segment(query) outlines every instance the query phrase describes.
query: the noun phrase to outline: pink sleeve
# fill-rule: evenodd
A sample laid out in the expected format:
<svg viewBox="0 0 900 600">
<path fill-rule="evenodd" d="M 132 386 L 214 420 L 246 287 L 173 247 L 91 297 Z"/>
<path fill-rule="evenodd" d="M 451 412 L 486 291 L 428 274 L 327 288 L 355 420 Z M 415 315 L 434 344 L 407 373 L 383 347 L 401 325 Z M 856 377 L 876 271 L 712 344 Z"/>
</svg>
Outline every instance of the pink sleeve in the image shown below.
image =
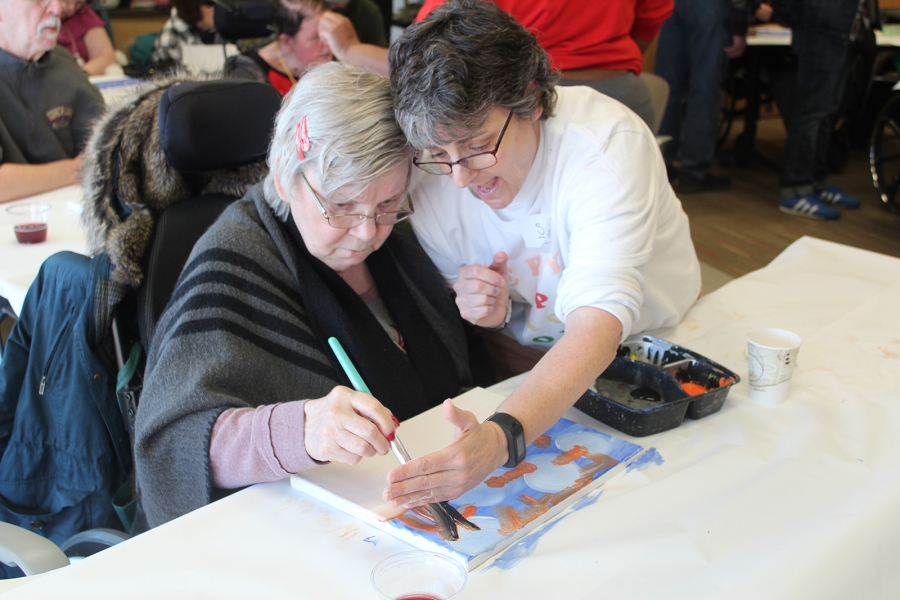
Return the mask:
<svg viewBox="0 0 900 600">
<path fill-rule="evenodd" d="M 324 463 L 314 460 L 306 453 L 304 445 L 304 400 L 250 408 L 233 408 L 225 410 L 216 420 L 211 435 L 209 452 L 213 485 L 220 488 L 231 489 L 262 482 L 273 481 Z"/>
<path fill-rule="evenodd" d="M 83 27 L 85 32 L 95 28 L 101 27 L 105 28 L 106 24 L 104 20 L 89 6 L 85 4 L 84 8 Z"/>
</svg>

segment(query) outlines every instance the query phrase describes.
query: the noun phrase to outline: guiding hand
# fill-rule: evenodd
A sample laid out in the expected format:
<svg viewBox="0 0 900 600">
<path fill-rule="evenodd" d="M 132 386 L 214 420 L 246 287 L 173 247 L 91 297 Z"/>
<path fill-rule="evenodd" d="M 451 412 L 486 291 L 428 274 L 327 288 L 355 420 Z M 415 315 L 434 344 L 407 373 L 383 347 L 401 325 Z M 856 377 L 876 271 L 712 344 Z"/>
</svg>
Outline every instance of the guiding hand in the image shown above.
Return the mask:
<svg viewBox="0 0 900 600">
<path fill-rule="evenodd" d="M 353 25 L 349 19 L 345 16 L 331 11 L 326 11 L 320 19 L 318 31 L 319 35 L 326 43 L 334 56 L 339 60 L 344 61 L 347 51 L 350 47 L 361 43 Z"/>
<path fill-rule="evenodd" d="M 455 441 L 445 448 L 394 468 L 388 474 L 388 486 L 383 493 L 383 499 L 395 507 L 402 506 L 409 508 L 454 499 L 481 483 L 492 472 L 508 460 L 507 439 L 498 425 L 489 422 L 479 424 L 473 413 L 458 408 L 448 399 L 442 405 L 443 417 L 456 427 Z"/>
<path fill-rule="evenodd" d="M 477 326 L 492 328 L 500 327 L 504 323 L 509 301 L 509 280 L 507 267 L 508 255 L 503 251 L 495 253 L 491 266 L 469 265 L 460 268 L 457 279 L 453 287 L 456 293 L 456 302 L 462 318 Z"/>
<path fill-rule="evenodd" d="M 369 394 L 355 391 L 343 386 L 336 386 L 326 397 L 307 401 L 304 406 L 305 419 L 304 428 L 304 440 L 307 453 L 317 461 L 335 461 L 353 465 L 357 463 L 364 457 L 370 457 L 376 454 L 383 455 L 390 451 L 388 436 L 392 438 L 395 426 L 391 412 Z"/>
</svg>

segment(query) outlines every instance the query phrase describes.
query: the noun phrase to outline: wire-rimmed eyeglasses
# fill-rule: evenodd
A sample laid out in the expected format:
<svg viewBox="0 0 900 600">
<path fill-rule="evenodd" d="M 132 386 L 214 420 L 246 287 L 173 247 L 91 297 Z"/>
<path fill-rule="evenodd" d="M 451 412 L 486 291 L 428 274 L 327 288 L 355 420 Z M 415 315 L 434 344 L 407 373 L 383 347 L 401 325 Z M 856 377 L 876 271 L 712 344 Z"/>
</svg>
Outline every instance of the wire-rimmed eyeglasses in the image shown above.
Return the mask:
<svg viewBox="0 0 900 600">
<path fill-rule="evenodd" d="M 452 166 L 459 165 L 471 170 L 482 170 L 496 165 L 498 161 L 496 156 L 505 133 L 513 115 L 513 111 L 511 110 L 500 133 L 497 142 L 493 150 L 470 155 L 453 162 L 439 161 L 433 160 L 430 150 L 421 150 L 419 156 L 413 158 L 413 163 L 422 170 L 430 174 L 441 175 L 448 175 L 452 173 Z"/>
<path fill-rule="evenodd" d="M 345 214 L 329 215 L 326 210 L 322 201 L 301 171 L 301 176 L 312 195 L 314 200 L 322 215 L 331 227 L 339 229 L 351 229 L 364 223 L 368 219 L 373 219 L 377 225 L 382 225 L 384 226 L 393 225 L 410 217 L 414 213 L 414 209 L 411 198 L 407 193 L 406 202 L 409 208 L 405 210 L 391 211 L 370 216 L 363 214 Z"/>
</svg>

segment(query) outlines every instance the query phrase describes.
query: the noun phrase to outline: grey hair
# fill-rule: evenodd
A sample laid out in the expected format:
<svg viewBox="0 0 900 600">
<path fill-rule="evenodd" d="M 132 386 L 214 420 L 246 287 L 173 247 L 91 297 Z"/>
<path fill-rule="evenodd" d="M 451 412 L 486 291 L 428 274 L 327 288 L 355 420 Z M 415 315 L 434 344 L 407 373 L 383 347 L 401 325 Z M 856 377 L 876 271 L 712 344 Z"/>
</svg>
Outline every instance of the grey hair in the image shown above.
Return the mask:
<svg viewBox="0 0 900 600">
<path fill-rule="evenodd" d="M 513 111 L 518 118 L 530 118 L 539 107 L 543 107 L 542 120 L 552 116 L 556 101 L 555 85 L 560 74 L 551 68 L 549 58 L 534 36 L 508 14 L 491 3 L 481 0 L 450 0 L 433 11 L 423 20 L 408 27 L 389 52 L 391 86 L 397 118 L 412 145 L 417 148 L 427 148 L 470 139 L 484 123 L 491 108 L 498 107 Z"/>
<path fill-rule="evenodd" d="M 280 218 L 286 219 L 291 211 L 287 199 L 279 196 L 275 182 L 277 176 L 282 188 L 289 192 L 298 183 L 301 172 L 313 172 L 320 183 L 320 191 L 327 198 L 340 188 L 349 185 L 361 190 L 379 177 L 405 163 L 411 163 L 412 150 L 395 118 L 388 80 L 371 72 L 338 62 L 329 62 L 310 69 L 286 96 L 276 119 L 275 128 L 267 159 L 269 172 L 264 184 L 266 199 Z M 301 161 L 297 151 L 297 126 L 306 117 L 310 147 Z M 409 187 L 411 168 L 406 179 Z"/>
</svg>

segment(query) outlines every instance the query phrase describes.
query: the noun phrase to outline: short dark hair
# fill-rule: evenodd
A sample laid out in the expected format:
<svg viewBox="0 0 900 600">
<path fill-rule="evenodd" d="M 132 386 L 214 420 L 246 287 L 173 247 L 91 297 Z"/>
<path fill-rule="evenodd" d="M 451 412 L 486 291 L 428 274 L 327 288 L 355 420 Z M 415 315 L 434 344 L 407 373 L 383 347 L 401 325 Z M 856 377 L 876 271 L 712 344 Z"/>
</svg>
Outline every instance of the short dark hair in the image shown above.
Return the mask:
<svg viewBox="0 0 900 600">
<path fill-rule="evenodd" d="M 172 0 L 172 4 L 177 11 L 178 17 L 193 27 L 202 20 L 202 15 L 200 9 L 201 6 L 210 4 L 209 0 Z"/>
<path fill-rule="evenodd" d="M 410 26 L 391 48 L 389 54 L 391 87 L 398 121 L 414 147 L 422 148 L 468 139 L 482 126 L 491 108 L 496 106 L 512 111 L 520 118 L 530 118 L 539 107 L 543 107 L 542 119 L 552 116 L 556 100 L 555 84 L 560 75 L 551 68 L 549 57 L 534 37 L 510 15 L 489 2 L 481 0 L 449 0 L 429 14 L 423 21 Z"/>
<path fill-rule="evenodd" d="M 328 5 L 326 0 L 280 0 L 277 5 L 274 18 L 273 27 L 275 33 L 279 35 L 283 34 L 289 37 L 294 37 L 298 31 L 304 19 L 320 11 L 327 10 Z"/>
</svg>

